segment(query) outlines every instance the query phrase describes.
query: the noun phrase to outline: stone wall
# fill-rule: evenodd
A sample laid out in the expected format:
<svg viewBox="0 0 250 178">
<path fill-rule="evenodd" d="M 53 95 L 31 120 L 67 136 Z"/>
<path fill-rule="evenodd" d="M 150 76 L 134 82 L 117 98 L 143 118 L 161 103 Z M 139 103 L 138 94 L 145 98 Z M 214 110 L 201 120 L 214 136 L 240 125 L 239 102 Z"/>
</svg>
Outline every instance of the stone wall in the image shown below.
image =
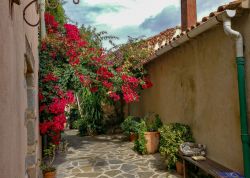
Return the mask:
<svg viewBox="0 0 250 178">
<path fill-rule="evenodd" d="M 39 177 L 39 161 L 41 152 L 40 145 L 40 140 L 38 124 L 39 123 L 38 114 L 38 67 L 39 63 L 38 56 L 38 27 L 31 27 L 26 24 L 23 19 L 23 10 L 25 7 L 31 0 L 14 0 L 17 3 L 10 4 L 11 0 L 0 0 L 0 14 L 1 18 L 0 25 L 0 81 L 0 134 L 1 138 L 0 159 L 0 170 L 1 178 L 22 178 L 26 177 L 35 178 Z M 39 17 L 37 13 L 35 3 L 27 9 L 26 16 L 31 23 L 36 23 Z"/>
<path fill-rule="evenodd" d="M 208 157 L 228 167 L 237 171 L 243 172 L 242 148 L 240 132 L 240 122 L 238 92 L 236 63 L 235 58 L 235 47 L 234 43 L 223 31 L 222 24 L 204 33 L 184 44 L 155 59 L 146 66 L 148 69 L 154 84 L 152 88 L 143 92 L 140 102 L 128 106 L 128 111 L 130 115 L 135 115 L 142 116 L 149 112 L 155 112 L 159 114 L 165 123 L 178 122 L 188 124 L 192 127 L 193 133 L 195 138 L 198 143 L 206 144 L 208 149 Z M 246 68 L 248 104 L 250 100 L 250 26 L 250 17 L 247 11 L 241 16 L 233 19 L 233 28 L 240 31 L 243 34 L 245 42 Z M 248 114 L 250 111 L 250 105 L 248 105 Z"/>
</svg>

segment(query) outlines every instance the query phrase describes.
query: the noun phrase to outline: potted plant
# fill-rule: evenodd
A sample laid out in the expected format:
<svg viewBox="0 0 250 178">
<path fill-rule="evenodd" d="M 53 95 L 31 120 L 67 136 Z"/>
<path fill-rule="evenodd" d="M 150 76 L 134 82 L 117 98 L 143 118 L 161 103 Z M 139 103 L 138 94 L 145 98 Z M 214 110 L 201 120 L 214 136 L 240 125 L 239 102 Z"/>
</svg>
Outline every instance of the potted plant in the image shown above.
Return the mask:
<svg viewBox="0 0 250 178">
<path fill-rule="evenodd" d="M 147 153 L 151 154 L 157 152 L 159 147 L 160 134 L 158 130 L 163 125 L 161 120 L 158 114 L 152 113 L 148 113 L 144 118 L 146 124 L 147 130 L 144 134 L 145 139 L 147 143 L 146 144 Z"/>
<path fill-rule="evenodd" d="M 190 127 L 188 125 L 177 123 L 173 123 L 165 125 L 159 130 L 161 135 L 160 142 L 160 146 L 159 150 L 162 156 L 163 155 L 166 159 L 167 167 L 168 169 L 172 169 L 175 167 L 178 173 L 181 174 L 183 173 L 183 165 L 178 155 L 180 145 L 185 142 L 192 142 L 194 141 Z"/>
<path fill-rule="evenodd" d="M 147 154 L 152 154 L 158 151 L 159 145 L 160 134 L 158 131 L 158 129 L 162 126 L 162 122 L 158 114 L 152 113 L 148 113 L 141 122 L 138 128 L 138 132 L 137 133 L 139 138 L 135 143 L 134 149 L 143 154 L 149 153 Z"/>
<path fill-rule="evenodd" d="M 52 165 L 55 158 L 55 146 L 54 144 L 50 144 L 48 148 L 43 150 L 44 156 L 43 155 L 43 160 L 41 165 L 41 169 L 43 173 L 43 177 L 46 178 L 56 178 L 56 168 Z"/>
<path fill-rule="evenodd" d="M 137 138 L 136 132 L 137 134 L 138 130 L 137 132 L 139 124 L 139 122 L 140 118 L 132 116 L 128 116 L 121 125 L 121 127 L 125 134 L 128 136 L 130 141 L 132 142 L 136 140 Z"/>
</svg>

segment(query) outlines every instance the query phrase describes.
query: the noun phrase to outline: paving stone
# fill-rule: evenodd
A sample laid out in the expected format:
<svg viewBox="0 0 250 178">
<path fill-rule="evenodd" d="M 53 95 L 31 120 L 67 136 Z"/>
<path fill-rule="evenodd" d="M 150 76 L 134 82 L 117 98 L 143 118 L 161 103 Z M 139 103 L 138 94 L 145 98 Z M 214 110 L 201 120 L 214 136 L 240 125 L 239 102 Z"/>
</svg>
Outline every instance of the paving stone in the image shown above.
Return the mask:
<svg viewBox="0 0 250 178">
<path fill-rule="evenodd" d="M 135 178 L 135 175 L 129 174 L 122 174 L 120 175 L 126 178 Z"/>
<path fill-rule="evenodd" d="M 108 176 L 102 175 L 97 178 L 111 178 Z"/>
<path fill-rule="evenodd" d="M 155 173 L 153 172 L 139 172 L 137 173 L 140 178 L 149 178 Z"/>
<path fill-rule="evenodd" d="M 90 166 L 86 166 L 84 167 L 80 167 L 80 169 L 84 172 L 91 172 L 92 171 L 92 167 Z"/>
<path fill-rule="evenodd" d="M 122 164 L 124 162 L 120 160 L 109 160 L 109 163 L 112 164 Z"/>
<path fill-rule="evenodd" d="M 110 165 L 110 169 L 117 169 L 121 167 L 121 165 Z"/>
<path fill-rule="evenodd" d="M 119 170 L 110 170 L 112 171 L 107 171 L 103 173 L 107 175 L 109 175 L 107 176 L 113 177 L 121 173 L 121 171 Z"/>
<path fill-rule="evenodd" d="M 78 177 L 97 177 L 102 174 L 100 173 L 80 173 L 75 175 Z"/>
<path fill-rule="evenodd" d="M 64 154 L 58 154 L 54 164 L 57 166 L 57 174 L 64 178 L 79 178 L 83 177 L 108 178 L 145 178 L 149 177 L 156 178 L 162 177 L 166 178 L 167 176 L 172 175 L 168 178 L 178 178 L 173 176 L 173 174 L 167 173 L 160 155 L 159 154 L 151 155 L 140 155 L 133 151 L 133 143 L 121 141 L 119 141 L 117 137 L 109 136 L 102 135 L 101 137 L 81 137 L 77 136 L 77 131 L 73 130 L 66 131 L 64 136 L 69 144 L 68 148 L 68 152 Z M 113 139 L 117 139 L 114 141 Z"/>
<path fill-rule="evenodd" d="M 109 164 L 105 161 L 100 161 L 102 162 L 97 162 L 95 166 L 107 166 Z"/>
<path fill-rule="evenodd" d="M 78 162 L 73 162 L 72 165 L 74 166 L 78 166 L 79 165 Z"/>
<path fill-rule="evenodd" d="M 136 165 L 124 164 L 121 166 L 121 170 L 125 172 L 128 172 L 137 168 L 137 166 Z"/>
<path fill-rule="evenodd" d="M 81 170 L 77 168 L 73 168 L 75 169 L 72 169 L 72 173 L 80 173 L 81 171 Z"/>
</svg>

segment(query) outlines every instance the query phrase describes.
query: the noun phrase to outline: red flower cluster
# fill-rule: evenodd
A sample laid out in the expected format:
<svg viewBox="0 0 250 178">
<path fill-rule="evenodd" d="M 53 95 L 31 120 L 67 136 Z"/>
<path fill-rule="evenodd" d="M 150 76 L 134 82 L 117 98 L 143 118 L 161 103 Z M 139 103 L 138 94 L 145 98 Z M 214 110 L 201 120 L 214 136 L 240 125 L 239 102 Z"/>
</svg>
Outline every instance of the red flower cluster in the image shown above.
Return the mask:
<svg viewBox="0 0 250 178">
<path fill-rule="evenodd" d="M 77 76 L 84 87 L 89 87 L 92 82 L 91 81 L 89 76 L 84 76 L 84 75 L 77 72 L 74 74 Z"/>
<path fill-rule="evenodd" d="M 75 101 L 75 99 L 73 91 L 67 91 L 66 96 L 68 102 L 70 103 L 74 103 Z"/>
<path fill-rule="evenodd" d="M 125 75 L 122 75 L 122 79 L 126 84 L 126 82 L 130 84 L 135 88 L 138 87 L 139 81 L 136 77 L 129 76 Z"/>
<path fill-rule="evenodd" d="M 108 89 L 112 89 L 113 87 L 113 83 L 109 82 L 106 80 L 102 82 L 102 85 Z"/>
<path fill-rule="evenodd" d="M 58 23 L 55 19 L 54 16 L 48 13 L 45 13 L 45 22 L 47 26 L 48 31 L 49 33 L 53 33 L 57 31 L 58 27 Z"/>
<path fill-rule="evenodd" d="M 149 78 L 144 78 L 144 84 L 142 86 L 143 89 L 151 88 L 153 85 Z"/>
<path fill-rule="evenodd" d="M 98 91 L 98 87 L 95 86 L 95 87 L 90 88 L 90 90 L 93 94 L 94 93 Z"/>
<path fill-rule="evenodd" d="M 64 113 L 66 104 L 67 104 L 67 100 L 63 98 L 62 99 L 60 98 L 54 98 L 52 102 L 49 106 L 49 109 L 50 113 L 55 114 L 59 114 Z"/>
<path fill-rule="evenodd" d="M 54 75 L 53 73 L 47 73 L 49 74 L 45 75 L 42 81 L 44 82 L 48 82 L 51 81 L 55 82 L 59 79 L 55 76 Z"/>
<path fill-rule="evenodd" d="M 41 134 L 48 134 L 52 140 L 54 144 L 59 144 L 60 140 L 60 134 L 64 129 L 64 124 L 66 123 L 65 108 L 67 104 L 73 103 L 75 102 L 74 93 L 71 91 L 64 92 L 57 83 L 58 82 L 58 78 L 53 75 L 53 73 L 48 73 L 43 77 L 42 81 L 45 87 L 43 88 L 39 88 L 39 98 L 40 106 L 39 110 L 41 117 L 43 116 L 47 117 L 42 119 L 43 121 L 40 125 L 40 130 Z M 51 81 L 53 82 L 48 82 Z"/>
<path fill-rule="evenodd" d="M 109 72 L 107 68 L 105 67 L 101 67 L 97 70 L 96 74 L 97 72 L 97 76 L 98 75 L 103 79 L 108 79 L 114 77 L 113 73 Z"/>
<path fill-rule="evenodd" d="M 126 102 L 127 103 L 134 102 L 132 101 L 137 101 L 139 100 L 139 96 L 135 90 L 134 92 L 133 88 L 132 90 L 130 86 L 131 85 L 125 84 L 122 86 L 123 98 Z"/>
<path fill-rule="evenodd" d="M 120 96 L 114 92 L 110 92 L 109 94 L 110 98 L 111 98 L 115 101 L 119 101 L 120 100 Z"/>
<path fill-rule="evenodd" d="M 80 36 L 79 31 L 77 27 L 77 26 L 70 24 L 65 24 L 64 27 L 66 31 L 66 35 L 68 40 L 74 41 L 78 41 L 80 40 Z"/>
</svg>

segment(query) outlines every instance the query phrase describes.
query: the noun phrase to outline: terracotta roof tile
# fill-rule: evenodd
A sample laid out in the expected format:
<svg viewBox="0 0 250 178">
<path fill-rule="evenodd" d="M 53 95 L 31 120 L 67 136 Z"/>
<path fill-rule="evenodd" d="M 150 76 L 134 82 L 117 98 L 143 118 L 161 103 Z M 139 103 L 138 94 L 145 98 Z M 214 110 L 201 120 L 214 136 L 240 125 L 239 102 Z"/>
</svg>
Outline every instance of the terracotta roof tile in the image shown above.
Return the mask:
<svg viewBox="0 0 250 178">
<path fill-rule="evenodd" d="M 219 6 L 217 10 L 217 11 L 212 12 L 207 16 L 203 17 L 201 21 L 196 23 L 197 24 L 193 25 L 185 31 L 183 31 L 178 34 L 177 31 L 180 28 L 169 28 L 162 32 L 154 36 L 147 39 L 148 46 L 150 46 L 155 50 L 153 50 L 151 58 L 146 62 L 144 63 L 146 63 L 157 56 L 156 55 L 155 52 L 160 49 L 168 45 L 171 45 L 171 41 L 172 42 L 184 35 L 193 30 L 210 19 L 210 18 L 215 17 L 222 13 L 226 10 L 228 9 L 233 10 L 235 10 L 239 8 L 241 4 L 241 0 L 235 0 L 225 5 Z M 165 44 L 163 45 L 162 46 L 162 42 L 165 40 Z"/>
</svg>

